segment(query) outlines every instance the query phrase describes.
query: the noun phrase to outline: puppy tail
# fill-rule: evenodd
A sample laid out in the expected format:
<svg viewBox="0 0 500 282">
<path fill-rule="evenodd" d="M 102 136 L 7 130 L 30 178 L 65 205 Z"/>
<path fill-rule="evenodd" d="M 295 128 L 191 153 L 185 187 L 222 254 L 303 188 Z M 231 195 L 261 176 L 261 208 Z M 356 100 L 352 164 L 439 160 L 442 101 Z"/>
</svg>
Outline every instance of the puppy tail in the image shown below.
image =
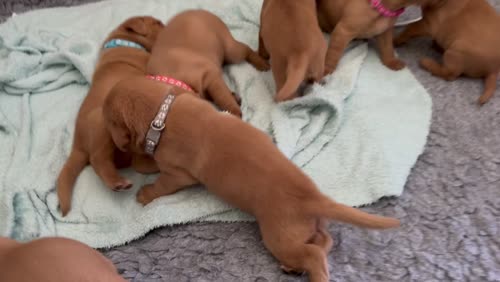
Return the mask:
<svg viewBox="0 0 500 282">
<path fill-rule="evenodd" d="M 286 80 L 284 84 L 278 92 L 275 98 L 276 101 L 279 102 L 291 99 L 297 91 L 300 85 L 305 79 L 306 73 L 308 69 L 307 57 L 303 55 L 303 56 L 294 57 L 288 61 L 286 73 Z"/>
<path fill-rule="evenodd" d="M 319 203 L 314 203 L 317 215 L 326 217 L 335 220 L 346 223 L 368 228 L 379 229 L 384 229 L 398 227 L 400 224 L 399 220 L 392 218 L 369 214 L 358 209 L 342 204 L 335 202 L 324 196 L 323 200 Z"/>
<path fill-rule="evenodd" d="M 485 89 L 482 95 L 479 99 L 479 101 L 478 101 L 480 105 L 483 105 L 489 101 L 494 94 L 496 89 L 498 74 L 499 76 L 499 72 L 494 72 L 490 74 L 485 78 Z"/>
<path fill-rule="evenodd" d="M 76 180 L 80 173 L 88 163 L 89 161 L 88 155 L 86 153 L 73 148 L 68 159 L 65 164 L 57 180 L 57 192 L 59 203 L 60 210 L 63 216 L 67 215 L 71 208 L 71 203 L 73 188 L 75 184 Z"/>
</svg>

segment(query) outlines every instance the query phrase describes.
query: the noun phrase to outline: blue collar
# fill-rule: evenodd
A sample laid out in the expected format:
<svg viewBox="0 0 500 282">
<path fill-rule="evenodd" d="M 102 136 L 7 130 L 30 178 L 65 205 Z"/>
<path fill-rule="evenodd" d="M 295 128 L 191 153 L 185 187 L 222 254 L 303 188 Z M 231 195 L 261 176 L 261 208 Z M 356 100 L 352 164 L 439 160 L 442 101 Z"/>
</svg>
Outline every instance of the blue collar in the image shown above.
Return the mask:
<svg viewBox="0 0 500 282">
<path fill-rule="evenodd" d="M 147 49 L 143 46 L 137 43 L 130 41 L 122 39 L 111 39 L 111 40 L 106 43 L 105 42 L 104 49 L 119 47 L 128 47 L 135 48 L 145 50 Z"/>
</svg>

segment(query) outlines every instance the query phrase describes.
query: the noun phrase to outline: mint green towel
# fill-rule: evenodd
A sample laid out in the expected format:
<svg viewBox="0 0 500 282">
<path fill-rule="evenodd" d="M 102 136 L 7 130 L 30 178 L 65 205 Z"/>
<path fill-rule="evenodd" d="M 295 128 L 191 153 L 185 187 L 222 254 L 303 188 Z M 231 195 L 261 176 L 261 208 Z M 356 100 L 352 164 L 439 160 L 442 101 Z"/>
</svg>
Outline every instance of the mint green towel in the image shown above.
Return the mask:
<svg viewBox="0 0 500 282">
<path fill-rule="evenodd" d="M 154 176 L 144 176 L 127 169 L 122 172 L 136 183 L 132 191 L 115 193 L 104 187 L 91 168 L 86 168 L 76 183 L 72 212 L 63 219 L 57 209 L 55 180 L 70 150 L 77 111 L 87 91 L 100 46 L 107 33 L 128 17 L 136 15 L 152 15 L 165 21 L 183 9 L 202 8 L 214 12 L 226 22 L 235 37 L 256 49 L 261 0 L 244 0 L 124 1 L 116 0 L 77 7 L 40 10 L 16 16 L 0 26 L 0 174 L 0 235 L 22 240 L 54 235 L 74 238 L 95 247 L 106 247 L 123 244 L 138 237 L 159 226 L 202 220 L 220 221 L 253 220 L 250 216 L 237 211 L 200 187 L 192 188 L 158 200 L 144 208 L 135 202 L 135 193 L 142 184 L 154 180 Z M 225 78 L 229 86 L 242 96 L 244 119 L 258 128 L 271 134 L 279 148 L 314 179 L 324 193 L 341 202 L 355 206 L 370 204 L 382 197 L 400 195 L 412 166 L 423 149 L 429 129 L 431 106 L 430 97 L 409 71 L 392 72 L 381 65 L 376 54 L 364 44 L 350 46 L 336 73 L 326 78 L 325 86 L 315 85 L 306 89 L 307 95 L 279 105 L 273 102 L 274 84 L 271 73 L 260 73 L 246 63 L 225 67 Z"/>
</svg>

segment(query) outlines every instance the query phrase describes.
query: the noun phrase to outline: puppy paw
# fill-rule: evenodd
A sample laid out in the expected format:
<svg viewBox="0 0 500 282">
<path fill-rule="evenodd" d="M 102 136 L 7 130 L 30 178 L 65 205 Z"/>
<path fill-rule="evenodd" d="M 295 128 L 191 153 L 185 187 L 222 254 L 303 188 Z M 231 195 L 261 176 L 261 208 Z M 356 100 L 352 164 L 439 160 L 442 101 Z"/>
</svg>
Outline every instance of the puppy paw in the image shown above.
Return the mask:
<svg viewBox="0 0 500 282">
<path fill-rule="evenodd" d="M 392 59 L 384 62 L 384 66 L 385 65 L 390 69 L 396 71 L 398 71 L 404 68 L 405 68 L 406 65 L 402 60 L 395 58 Z"/>
<path fill-rule="evenodd" d="M 115 191 L 121 191 L 130 189 L 133 185 L 132 182 L 127 179 L 122 179 L 120 180 L 115 182 L 112 186 L 112 190 Z"/>
<path fill-rule="evenodd" d="M 487 103 L 490 99 L 490 97 L 481 96 L 478 101 L 479 105 L 482 106 Z"/>
<path fill-rule="evenodd" d="M 71 208 L 71 205 L 68 203 L 60 203 L 59 206 L 59 208 L 63 217 L 65 217 L 69 212 Z"/>
<path fill-rule="evenodd" d="M 262 71 L 266 71 L 270 70 L 270 66 L 269 62 L 262 57 L 256 53 L 252 53 L 249 58 L 248 60 L 257 70 Z"/>
<path fill-rule="evenodd" d="M 302 271 L 296 270 L 292 268 L 288 267 L 284 265 L 281 265 L 280 267 L 282 271 L 286 274 L 298 276 L 304 275 L 303 274 L 306 272 Z"/>
<path fill-rule="evenodd" d="M 148 204 L 154 200 L 155 199 L 154 194 L 153 196 L 151 192 L 153 188 L 154 190 L 154 185 L 152 184 L 147 184 L 149 185 L 144 185 L 138 192 L 136 196 L 137 202 L 138 202 L 144 206 Z"/>
</svg>

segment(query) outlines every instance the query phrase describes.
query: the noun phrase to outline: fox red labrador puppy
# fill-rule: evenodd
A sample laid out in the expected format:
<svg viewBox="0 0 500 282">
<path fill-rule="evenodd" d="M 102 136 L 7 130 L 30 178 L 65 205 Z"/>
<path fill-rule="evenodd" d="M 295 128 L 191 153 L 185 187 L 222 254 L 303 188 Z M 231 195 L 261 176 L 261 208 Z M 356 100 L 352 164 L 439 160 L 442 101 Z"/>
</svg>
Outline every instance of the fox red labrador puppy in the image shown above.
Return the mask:
<svg viewBox="0 0 500 282">
<path fill-rule="evenodd" d="M 60 208 L 63 215 L 67 214 L 71 207 L 72 190 L 78 176 L 85 166 L 90 163 L 96 173 L 104 182 L 107 186 L 115 190 L 131 188 L 132 183 L 118 174 L 117 167 L 124 167 L 130 165 L 130 156 L 119 152 L 114 145 L 110 136 L 104 125 L 102 115 L 102 104 L 112 87 L 118 82 L 131 76 L 138 75 L 145 75 L 146 67 L 150 55 L 148 51 L 152 48 L 157 36 L 163 25 L 160 21 L 152 17 L 134 17 L 127 20 L 110 33 L 106 40 L 93 76 L 89 92 L 82 104 L 77 117 L 73 143 L 69 157 L 59 175 L 57 182 L 57 190 Z M 133 158 L 133 164 L 145 161 L 138 158 Z"/>
<path fill-rule="evenodd" d="M 185 85 L 184 88 L 196 92 L 204 98 L 211 100 L 222 109 L 238 116 L 242 114 L 237 98 L 224 82 L 222 75 L 222 65 L 239 63 L 247 61 L 259 70 L 267 70 L 269 67 L 268 63 L 246 45 L 234 39 L 224 22 L 212 13 L 202 10 L 190 10 L 181 13 L 172 18 L 160 32 L 154 45 L 147 69 L 148 73 L 157 76 L 158 80 L 173 81 L 179 84 Z"/>
<path fill-rule="evenodd" d="M 144 78 L 138 78 L 121 82 L 115 86 L 105 102 L 103 110 L 107 126 L 117 147 L 124 151 L 153 156 L 160 170 L 160 175 L 156 182 L 142 187 L 137 195 L 138 201 L 145 205 L 159 197 L 171 194 L 196 183 L 203 183 L 207 189 L 231 204 L 255 216 L 259 225 L 265 245 L 282 264 L 285 271 L 308 271 L 311 281 L 326 282 L 329 276 L 326 256 L 332 245 L 332 240 L 326 229 L 327 220 L 333 219 L 370 228 L 387 228 L 399 226 L 399 220 L 367 214 L 357 209 L 335 202 L 320 192 L 312 180 L 280 152 L 269 136 L 232 115 L 219 112 L 209 103 L 178 87 L 170 86 Z"/>
<path fill-rule="evenodd" d="M 396 45 L 402 44 L 414 37 L 425 36 L 431 37 L 444 51 L 443 62 L 439 63 L 429 58 L 425 58 L 420 61 L 421 66 L 432 74 L 447 80 L 454 80 L 461 75 L 477 78 L 485 78 L 485 89 L 478 102 L 482 105 L 489 101 L 494 94 L 497 87 L 497 81 L 500 70 L 500 38 L 499 34 L 500 24 L 500 15 L 486 0 L 420 0 L 423 10 L 423 19 L 408 26 L 395 40 Z"/>
</svg>

